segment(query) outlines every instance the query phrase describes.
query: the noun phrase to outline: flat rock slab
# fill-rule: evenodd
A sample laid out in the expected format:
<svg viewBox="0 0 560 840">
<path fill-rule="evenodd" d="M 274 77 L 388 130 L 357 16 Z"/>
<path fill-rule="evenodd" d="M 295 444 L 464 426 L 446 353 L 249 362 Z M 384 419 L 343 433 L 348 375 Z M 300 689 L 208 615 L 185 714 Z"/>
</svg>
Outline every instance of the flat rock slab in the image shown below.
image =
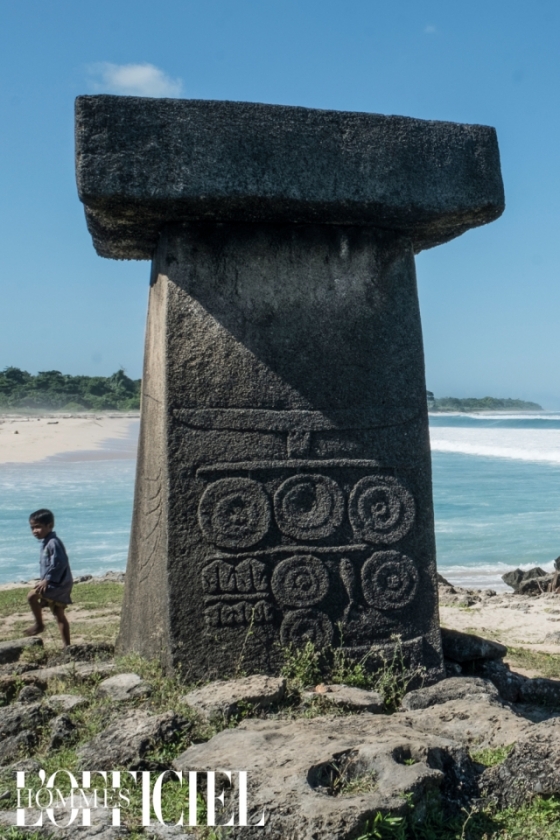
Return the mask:
<svg viewBox="0 0 560 840">
<path fill-rule="evenodd" d="M 256 823 L 264 809 L 267 826 L 262 831 L 267 840 L 315 840 L 341 840 L 358 836 L 358 832 L 377 811 L 403 813 L 407 806 L 406 796 L 410 794 L 417 803 L 442 785 L 445 774 L 438 768 L 445 761 L 461 770 L 469 767 L 469 760 L 457 745 L 436 736 L 419 734 L 394 719 L 364 713 L 358 716 L 338 717 L 328 716 L 294 721 L 246 720 L 234 729 L 224 730 L 206 743 L 192 746 L 175 761 L 175 768 L 183 771 L 239 768 L 248 770 L 250 822 Z M 236 840 L 255 837 L 254 829 L 237 827 L 235 831 Z M 359 794 L 351 790 L 358 778 L 365 784 L 365 791 Z"/>
<path fill-rule="evenodd" d="M 396 116 L 321 110 L 251 103 L 102 96 L 80 96 L 76 101 L 76 166 L 79 197 L 86 206 L 88 225 L 99 255 L 120 259 L 150 259 L 156 243 L 158 230 L 167 222 L 197 219 L 216 221 L 369 225 L 402 232 L 414 239 L 416 250 L 446 241 L 472 227 L 492 221 L 504 211 L 504 197 L 495 129 L 484 126 L 420 120 Z"/>
<path fill-rule="evenodd" d="M 503 645 L 477 636 L 446 628 L 442 628 L 441 633 L 444 658 L 460 663 L 482 660 L 493 660 L 503 658 L 507 653 L 507 647 Z"/>
<path fill-rule="evenodd" d="M 0 664 L 5 664 L 17 662 L 24 650 L 32 648 L 43 648 L 43 640 L 39 637 L 27 637 L 22 639 L 0 642 Z"/>
<path fill-rule="evenodd" d="M 173 740 L 188 729 L 190 724 L 181 717 L 170 711 L 160 715 L 149 715 L 145 710 L 136 710 L 120 718 L 79 749 L 78 756 L 80 768 L 86 770 L 111 770 L 118 766 L 124 766 L 130 769 L 158 769 L 160 765 L 147 759 L 148 752 Z"/>
<path fill-rule="evenodd" d="M 106 642 L 94 643 L 71 644 L 64 649 L 51 661 L 53 665 L 63 664 L 73 662 L 90 662 L 98 660 L 106 660 L 114 657 L 114 645 Z"/>
<path fill-rule="evenodd" d="M 88 702 L 87 698 L 81 695 L 65 694 L 55 694 L 47 697 L 49 706 L 59 712 L 68 712 L 74 709 L 86 706 Z"/>
<path fill-rule="evenodd" d="M 495 700 L 499 700 L 499 692 L 492 682 L 481 678 L 457 677 L 451 677 L 428 687 L 415 690 L 408 693 L 403 699 L 401 705 L 401 710 L 406 711 L 425 709 L 429 707 L 446 703 L 450 701 L 459 699 L 476 701 L 480 695 L 484 695 Z"/>
<path fill-rule="evenodd" d="M 490 695 L 480 694 L 465 698 L 452 700 L 446 703 L 412 711 L 398 712 L 396 718 L 416 731 L 449 739 L 466 747 L 491 748 L 509 745 L 515 742 L 521 735 L 530 730 L 533 724 L 524 717 L 517 714 L 504 704 L 498 702 Z"/>
<path fill-rule="evenodd" d="M 303 697 L 308 700 L 313 700 L 318 698 L 322 698 L 329 703 L 343 708 L 349 711 L 367 711 L 373 713 L 381 713 L 385 710 L 384 701 L 382 695 L 378 692 L 366 690 L 350 686 L 338 684 L 323 684 L 317 686 L 314 691 L 304 692 Z"/>
<path fill-rule="evenodd" d="M 218 717 L 227 719 L 233 715 L 243 706 L 250 706 L 254 708 L 265 708 L 278 701 L 284 696 L 286 688 L 286 680 L 281 677 L 259 676 L 253 676 L 245 678 L 227 681 L 215 681 L 185 695 L 180 699 L 207 720 Z"/>
<path fill-rule="evenodd" d="M 108 697 L 117 702 L 121 702 L 129 700 L 145 698 L 151 694 L 152 688 L 149 683 L 144 680 L 138 675 L 134 673 L 122 673 L 104 680 L 99 685 L 98 690 L 99 696 Z"/>
</svg>

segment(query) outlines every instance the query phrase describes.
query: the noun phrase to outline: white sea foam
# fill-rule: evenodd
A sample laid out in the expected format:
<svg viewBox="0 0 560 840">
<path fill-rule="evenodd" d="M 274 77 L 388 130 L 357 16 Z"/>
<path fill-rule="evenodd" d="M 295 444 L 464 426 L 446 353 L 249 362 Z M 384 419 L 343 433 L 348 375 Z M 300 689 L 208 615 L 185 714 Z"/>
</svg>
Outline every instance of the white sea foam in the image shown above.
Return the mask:
<svg viewBox="0 0 560 840">
<path fill-rule="evenodd" d="M 459 453 L 474 456 L 511 459 L 521 461 L 560 464 L 560 429 L 552 428 L 531 428 L 477 427 L 473 425 L 468 427 L 450 426 L 430 426 L 431 449 L 435 452 Z"/>
</svg>

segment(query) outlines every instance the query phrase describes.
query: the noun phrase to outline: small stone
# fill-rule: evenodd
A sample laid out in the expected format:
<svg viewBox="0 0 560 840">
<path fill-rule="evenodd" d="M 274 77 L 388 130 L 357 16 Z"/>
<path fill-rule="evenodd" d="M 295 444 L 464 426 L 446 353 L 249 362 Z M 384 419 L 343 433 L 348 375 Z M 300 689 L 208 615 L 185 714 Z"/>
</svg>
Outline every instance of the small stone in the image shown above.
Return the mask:
<svg viewBox="0 0 560 840">
<path fill-rule="evenodd" d="M 312 699 L 318 696 L 323 697 L 326 701 L 349 711 L 365 711 L 373 713 L 382 713 L 385 709 L 383 697 L 379 692 L 367 690 L 340 684 L 329 684 L 317 687 L 314 692 L 304 692 L 304 699 Z M 319 688 L 323 689 L 320 691 L 316 690 Z"/>
<path fill-rule="evenodd" d="M 460 663 L 482 660 L 492 660 L 502 658 L 507 654 L 507 647 L 494 641 L 487 640 L 478 636 L 445 628 L 441 628 L 442 645 L 445 658 Z"/>
<path fill-rule="evenodd" d="M 145 698 L 149 696 L 152 690 L 150 684 L 142 679 L 139 675 L 132 673 L 118 674 L 101 682 L 98 688 L 98 692 L 100 696 L 108 697 L 117 702 Z"/>
<path fill-rule="evenodd" d="M 72 741 L 75 736 L 77 727 L 72 721 L 69 716 L 65 714 L 61 714 L 51 722 L 51 736 L 48 748 L 48 752 L 53 751 Z"/>
<path fill-rule="evenodd" d="M 80 769 L 112 770 L 119 765 L 131 769 L 143 770 L 160 769 L 161 763 L 148 758 L 148 753 L 167 743 L 175 740 L 189 729 L 191 724 L 183 718 L 170 711 L 160 715 L 150 715 L 145 710 L 140 709 L 129 712 L 113 723 L 78 750 L 78 761 Z"/>
<path fill-rule="evenodd" d="M 23 687 L 19 693 L 17 700 L 18 703 L 29 703 L 39 701 L 44 697 L 44 692 L 38 685 L 28 684 Z"/>
<path fill-rule="evenodd" d="M 238 711 L 241 706 L 250 706 L 254 709 L 267 707 L 281 699 L 285 695 L 286 681 L 283 677 L 258 676 L 253 676 L 245 678 L 227 681 L 215 681 L 182 697 L 181 700 L 196 711 L 204 718 L 208 720 L 216 717 L 228 719 Z"/>
<path fill-rule="evenodd" d="M 16 735 L 23 730 L 29 729 L 34 731 L 47 721 L 54 713 L 47 705 L 40 702 L 26 703 L 17 703 L 2 710 L 0 717 L 0 739 L 3 738 Z"/>
<path fill-rule="evenodd" d="M 401 703 L 401 709 L 406 711 L 425 709 L 432 706 L 444 704 L 454 700 L 470 700 L 474 701 L 482 695 L 486 695 L 495 700 L 499 699 L 498 691 L 489 680 L 474 677 L 459 677 L 446 679 L 429 687 L 417 689 L 406 694 Z"/>
<path fill-rule="evenodd" d="M 58 712 L 68 712 L 76 708 L 82 707 L 88 704 L 88 700 L 81 695 L 63 694 L 56 694 L 48 697 L 48 704 Z"/>
<path fill-rule="evenodd" d="M 560 631 L 556 631 L 546 635 L 544 641 L 545 643 L 560 644 Z"/>
<path fill-rule="evenodd" d="M 21 730 L 18 734 L 5 737 L 0 740 L 0 765 L 4 765 L 15 760 L 23 753 L 33 748 L 36 742 L 36 737 L 33 732 L 26 730 Z"/>
<path fill-rule="evenodd" d="M 31 648 L 43 648 L 43 640 L 39 637 L 29 637 L 27 638 L 19 639 L 8 641 L 0 642 L 0 664 L 4 664 L 8 663 L 17 662 L 24 650 Z"/>
</svg>

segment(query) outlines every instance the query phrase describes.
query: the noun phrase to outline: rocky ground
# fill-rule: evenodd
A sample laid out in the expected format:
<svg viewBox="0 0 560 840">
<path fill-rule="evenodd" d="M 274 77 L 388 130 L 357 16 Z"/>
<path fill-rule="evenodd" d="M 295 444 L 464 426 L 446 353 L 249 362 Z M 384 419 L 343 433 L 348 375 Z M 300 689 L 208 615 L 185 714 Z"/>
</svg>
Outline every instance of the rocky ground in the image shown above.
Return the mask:
<svg viewBox="0 0 560 840">
<path fill-rule="evenodd" d="M 26 771 L 27 784 L 40 788 L 39 771 L 102 769 L 150 770 L 154 779 L 166 769 L 199 771 L 198 828 L 161 826 L 153 814 L 151 827 L 141 827 L 141 790 L 131 784 L 130 806 L 122 808 L 122 826 L 112 826 L 109 811 L 92 809 L 92 826 L 30 828 L 36 837 L 54 836 L 71 840 L 104 840 L 176 837 L 290 840 L 373 840 L 377 838 L 458 840 L 560 838 L 560 680 L 546 678 L 559 666 L 553 645 L 520 629 L 521 619 L 533 615 L 532 603 L 541 602 L 539 609 L 554 610 L 559 596 L 542 595 L 528 603 L 522 597 L 466 592 L 441 583 L 444 648 L 448 678 L 436 685 L 410 691 L 392 663 L 374 679 L 345 663 L 320 678 L 320 660 L 314 651 L 287 652 L 284 676 L 274 678 L 255 675 L 197 687 L 164 677 L 156 666 L 137 657 L 115 658 L 112 638 L 101 638 L 104 617 L 108 636 L 114 635 L 117 582 L 85 581 L 75 588 L 77 606 L 90 604 L 81 610 L 82 640 L 87 634 L 87 610 L 96 641 L 78 641 L 62 654 L 55 639 L 9 639 L 0 646 L 0 839 L 30 836 L 15 827 L 15 771 Z M 248 770 L 248 822 L 256 822 L 265 813 L 263 828 L 207 829 L 208 806 L 205 774 L 205 770 Z M 181 809 L 188 813 L 188 795 L 169 774 L 162 790 L 163 818 L 176 823 Z M 496 609 L 519 617 L 515 630 L 529 647 L 513 649 L 505 645 L 507 621 L 486 633 L 487 614 Z M 217 823 L 224 822 L 238 806 L 240 778 L 234 773 L 222 807 L 218 802 Z M 9 590 L 0 594 L 0 610 L 13 636 L 22 622 Z M 61 807 L 53 813 L 59 822 L 67 822 L 70 814 Z M 515 657 L 526 655 L 525 667 L 515 668 Z M 96 593 L 107 591 L 110 608 Z M 28 810 L 28 823 L 35 822 L 38 814 Z M 220 777 L 218 792 L 227 779 Z"/>
</svg>

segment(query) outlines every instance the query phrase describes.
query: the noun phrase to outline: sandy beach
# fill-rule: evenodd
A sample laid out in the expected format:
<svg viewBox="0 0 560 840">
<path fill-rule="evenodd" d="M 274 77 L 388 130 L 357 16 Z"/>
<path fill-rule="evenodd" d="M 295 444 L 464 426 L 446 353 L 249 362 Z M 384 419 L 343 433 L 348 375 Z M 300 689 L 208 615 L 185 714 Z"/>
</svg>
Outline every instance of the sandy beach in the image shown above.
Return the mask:
<svg viewBox="0 0 560 840">
<path fill-rule="evenodd" d="M 15 463 L 32 463 L 55 457 L 71 459 L 74 452 L 83 457 L 87 454 L 91 457 L 100 457 L 104 453 L 111 453 L 113 457 L 126 456 L 134 458 L 139 417 L 138 413 L 119 414 L 113 413 L 61 414 L 21 415 L 9 414 L 0 415 L 0 464 Z"/>
</svg>

